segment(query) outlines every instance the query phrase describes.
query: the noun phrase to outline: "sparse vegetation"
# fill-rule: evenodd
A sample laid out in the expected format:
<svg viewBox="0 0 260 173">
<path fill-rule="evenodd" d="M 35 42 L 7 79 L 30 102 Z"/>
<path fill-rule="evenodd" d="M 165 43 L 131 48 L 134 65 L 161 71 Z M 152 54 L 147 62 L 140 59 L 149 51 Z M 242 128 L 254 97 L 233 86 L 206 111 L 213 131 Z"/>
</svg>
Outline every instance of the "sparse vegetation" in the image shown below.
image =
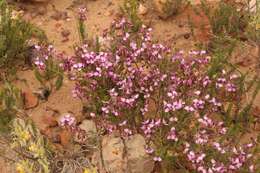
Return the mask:
<svg viewBox="0 0 260 173">
<path fill-rule="evenodd" d="M 29 41 L 34 35 L 41 40 L 45 40 L 45 36 L 43 32 L 39 29 L 35 27 L 31 24 L 21 19 L 19 12 L 11 9 L 8 5 L 5 0 L 1 0 L 0 3 L 0 68 L 1 72 L 0 79 L 4 78 L 4 74 L 15 74 L 16 68 L 20 65 L 25 65 L 23 64 L 29 65 L 30 59 L 28 55 L 29 47 Z"/>
<path fill-rule="evenodd" d="M 2 69 L 6 69 L 10 70 L 11 67 L 16 64 L 23 63 L 25 62 L 25 53 L 27 49 L 27 44 L 32 35 L 32 26 L 28 23 L 21 20 L 18 15 L 13 12 L 8 6 L 5 0 L 1 0 L 0 3 L 0 68 Z"/>
<path fill-rule="evenodd" d="M 121 9 L 125 14 L 125 16 L 127 16 L 134 26 L 134 30 L 133 31 L 137 32 L 140 27 L 141 27 L 142 23 L 142 22 L 138 15 L 139 1 L 140 0 L 124 0 L 123 8 L 122 6 Z"/>
<path fill-rule="evenodd" d="M 206 2 L 208 1 L 203 0 L 201 4 L 201 7 L 203 11 L 208 18 L 210 23 L 213 34 L 218 35 L 228 35 L 235 38 L 239 38 L 243 36 L 247 26 L 248 26 L 249 16 L 244 7 L 237 7 L 235 3 L 229 2 L 220 1 L 216 8 L 212 10 L 212 4 L 211 6 Z"/>
<path fill-rule="evenodd" d="M 48 45 L 44 45 L 38 46 L 40 45 L 35 45 L 36 53 L 37 54 L 34 60 L 34 64 L 36 67 L 34 71 L 35 71 L 35 76 L 37 80 L 41 83 L 42 87 L 48 91 L 49 92 L 53 91 L 53 89 L 58 90 L 61 88 L 63 81 L 63 71 L 55 61 L 56 56 L 55 51 L 52 45 L 46 46 Z"/>
<path fill-rule="evenodd" d="M 21 93 L 21 91 L 17 88 L 8 82 L 6 82 L 2 89 L 1 87 L 0 94 L 0 126 L 1 124 L 0 132 L 6 132 L 10 130 L 10 123 L 15 117 L 16 114 L 18 110 L 23 108 L 23 101 Z"/>
<path fill-rule="evenodd" d="M 11 136 L 12 136 L 12 147 L 15 152 L 16 152 L 19 159 L 17 162 L 16 167 L 17 172 L 36 173 L 34 172 L 45 173 L 49 173 L 51 172 L 50 167 L 50 155 L 47 142 L 37 129 L 34 127 L 30 121 L 24 121 L 23 119 L 17 118 L 13 120 Z"/>
</svg>

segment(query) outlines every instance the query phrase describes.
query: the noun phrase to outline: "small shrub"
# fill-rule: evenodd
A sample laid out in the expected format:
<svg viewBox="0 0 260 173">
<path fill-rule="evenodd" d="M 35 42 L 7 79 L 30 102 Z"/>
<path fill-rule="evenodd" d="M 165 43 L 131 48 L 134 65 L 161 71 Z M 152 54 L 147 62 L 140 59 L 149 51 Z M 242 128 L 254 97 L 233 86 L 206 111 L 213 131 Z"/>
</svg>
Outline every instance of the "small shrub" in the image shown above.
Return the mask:
<svg viewBox="0 0 260 173">
<path fill-rule="evenodd" d="M 171 16 L 173 15 L 177 15 L 184 7 L 185 6 L 189 4 L 189 1 L 183 0 L 153 0 L 155 8 L 156 8 L 159 13 L 159 16 L 164 19 L 166 19 Z"/>
<path fill-rule="evenodd" d="M 152 29 L 142 25 L 137 32 L 133 24 L 125 19 L 113 23 L 110 30 L 106 32 L 103 40 L 109 40 L 109 45 L 97 52 L 87 45 L 76 48 L 75 56 L 64 59 L 63 67 L 69 74 L 70 78 L 77 83 L 72 95 L 86 102 L 85 110 L 88 116 L 94 119 L 100 128 L 110 133 L 117 130 L 124 138 L 136 133 L 142 133 L 147 139 L 147 153 L 153 155 L 156 162 L 161 162 L 163 171 L 182 170 L 192 172 L 208 172 L 213 173 L 238 172 L 259 170 L 256 151 L 260 144 L 255 140 L 250 141 L 246 144 L 242 144 L 240 140 L 249 128 L 253 121 L 250 112 L 253 102 L 260 88 L 260 81 L 256 78 L 249 84 L 245 83 L 246 77 L 219 55 L 212 58 L 206 55 L 206 51 L 190 51 L 187 55 L 183 52 L 174 53 L 168 48 L 158 43 L 154 43 L 151 38 Z M 254 87 L 253 95 L 250 101 L 245 102 L 243 95 Z"/>
<path fill-rule="evenodd" d="M 5 0 L 1 0 L 0 3 L 0 68 L 2 69 L 6 69 L 11 68 L 18 63 L 25 62 L 25 53 L 27 49 L 27 43 L 30 38 L 31 38 L 32 34 L 32 26 L 28 23 L 22 20 L 18 17 L 14 17 L 12 14 L 13 12 L 8 6 Z"/>
<path fill-rule="evenodd" d="M 52 89 L 58 90 L 60 89 L 63 83 L 63 71 L 59 66 L 58 62 L 54 62 L 59 60 L 56 58 L 58 57 L 52 45 L 35 45 L 36 53 L 35 57 L 33 57 L 34 65 L 36 66 L 35 71 L 35 76 L 38 81 L 42 84 L 43 88 L 50 92 L 54 90 Z"/>
<path fill-rule="evenodd" d="M 201 4 L 201 7 L 203 11 L 208 18 L 210 23 L 213 34 L 218 35 L 228 35 L 237 38 L 241 37 L 243 35 L 248 24 L 249 15 L 248 15 L 247 11 L 242 8 L 239 9 L 236 5 L 229 2 L 220 1 L 216 8 L 215 9 L 210 6 L 205 0 L 203 0 Z"/>
<path fill-rule="evenodd" d="M 142 24 L 142 22 L 138 15 L 139 1 L 137 0 L 124 0 L 124 3 L 122 8 L 121 9 L 128 19 L 131 21 L 134 26 L 133 32 L 134 31 L 138 31 L 140 27 Z"/>
<path fill-rule="evenodd" d="M 239 45 L 239 46 L 243 44 L 242 40 L 243 41 L 247 41 L 249 38 L 248 29 L 250 26 L 250 20 L 252 16 L 247 9 L 247 4 L 243 4 L 242 8 L 237 5 L 236 2 L 230 1 L 220 1 L 215 8 L 212 4 L 210 5 L 206 0 L 202 0 L 200 7 L 202 11 L 206 16 L 208 18 L 211 30 L 213 34 L 207 46 L 207 50 L 213 53 L 222 52 L 231 55 L 231 54 L 235 47 Z M 257 33 L 253 31 L 251 35 Z M 196 12 L 196 7 L 195 10 Z"/>
<path fill-rule="evenodd" d="M 19 158 L 18 162 L 17 163 L 17 170 L 18 172 L 35 173 L 37 172 L 42 173 L 49 173 L 51 172 L 50 167 L 51 163 L 50 162 L 50 155 L 47 143 L 43 136 L 40 134 L 39 130 L 34 127 L 30 121 L 17 118 L 13 121 L 11 136 L 12 134 L 12 147 L 17 154 Z"/>
<path fill-rule="evenodd" d="M 87 12 L 86 8 L 79 8 L 79 12 L 78 27 L 80 38 L 82 42 L 85 42 L 87 38 L 86 30 L 84 22 L 86 19 L 86 10 Z"/>
<path fill-rule="evenodd" d="M 11 120 L 14 118 L 17 111 L 17 110 L 22 108 L 23 106 L 22 98 L 20 90 L 15 87 L 11 84 L 7 82 L 6 82 L 2 89 L 0 91 L 0 131 L 3 132 L 7 132 L 9 129 Z"/>
</svg>

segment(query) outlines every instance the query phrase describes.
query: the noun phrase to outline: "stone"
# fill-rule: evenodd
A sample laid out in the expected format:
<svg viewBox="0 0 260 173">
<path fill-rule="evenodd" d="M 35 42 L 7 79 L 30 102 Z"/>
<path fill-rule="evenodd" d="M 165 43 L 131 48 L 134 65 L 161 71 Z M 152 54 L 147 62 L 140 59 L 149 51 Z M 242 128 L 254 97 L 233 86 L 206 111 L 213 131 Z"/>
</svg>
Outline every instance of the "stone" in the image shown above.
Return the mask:
<svg viewBox="0 0 260 173">
<path fill-rule="evenodd" d="M 138 10 L 138 14 L 141 15 L 146 15 L 148 11 L 147 7 L 146 7 L 142 4 L 140 4 Z"/>
<path fill-rule="evenodd" d="M 38 15 L 45 15 L 47 13 L 47 9 L 44 7 L 40 7 L 42 6 L 38 7 L 37 11 Z"/>
<path fill-rule="evenodd" d="M 153 0 L 154 6 L 156 10 L 160 13 L 164 13 L 163 8 L 164 2 L 161 1 L 163 0 Z"/>
<path fill-rule="evenodd" d="M 114 5 L 112 1 L 113 0 L 108 0 L 107 5 L 107 7 L 109 7 L 113 5 Z"/>
<path fill-rule="evenodd" d="M 102 138 L 102 142 L 101 152 L 99 151 L 95 152 L 92 157 L 92 163 L 98 167 L 100 173 L 151 173 L 154 169 L 155 164 L 152 157 L 146 153 L 145 149 L 146 143 L 144 137 L 138 134 L 134 135 L 130 137 L 124 141 L 119 137 L 114 134 L 110 135 L 107 135 Z"/>
<path fill-rule="evenodd" d="M 104 136 L 102 140 L 102 153 L 105 170 L 110 173 L 126 173 L 126 167 L 127 169 L 126 162 L 124 155 L 124 144 L 121 138 L 113 135 L 108 135 L 110 136 Z"/>
<path fill-rule="evenodd" d="M 102 162 L 101 155 L 100 151 L 95 151 L 97 152 L 94 152 L 91 158 L 91 161 L 92 165 L 96 165 L 94 166 L 98 169 L 98 173 L 107 173 L 107 172 L 103 166 Z"/>
<path fill-rule="evenodd" d="M 94 121 L 90 120 L 83 120 L 81 124 L 80 123 L 79 128 L 85 131 L 87 135 L 87 136 L 92 137 L 96 136 L 97 135 L 97 131 L 96 126 Z"/>
<path fill-rule="evenodd" d="M 257 0 L 250 0 L 249 3 L 249 7 L 251 8 L 249 8 L 251 13 L 256 13 L 257 11 Z"/>
<path fill-rule="evenodd" d="M 152 157 L 146 153 L 145 148 L 146 144 L 145 140 L 143 136 L 139 134 L 137 134 L 130 137 L 130 138 L 126 140 L 125 145 L 126 143 L 127 159 L 127 169 L 132 173 L 150 173 L 153 171 L 154 167 L 154 162 Z"/>
<path fill-rule="evenodd" d="M 48 128 L 43 129 L 45 130 L 41 130 L 41 133 L 45 135 L 52 143 L 61 143 L 60 133 L 60 129 L 57 127 L 53 128 L 48 127 Z"/>
<path fill-rule="evenodd" d="M 48 115 L 43 115 L 42 118 L 42 122 L 46 124 L 47 127 L 54 127 L 58 126 L 58 123 L 55 117 L 51 115 L 50 115 L 46 114 Z"/>
<path fill-rule="evenodd" d="M 40 100 L 47 100 L 50 94 L 50 93 L 49 89 L 45 88 L 40 88 L 38 89 L 34 91 L 33 90 L 33 94 L 37 96 Z"/>
<path fill-rule="evenodd" d="M 38 98 L 30 91 L 25 91 L 21 94 L 23 95 L 24 103 L 24 108 L 27 109 L 31 109 L 37 106 L 38 104 Z"/>
<path fill-rule="evenodd" d="M 42 115 L 41 117 L 41 121 L 45 126 L 46 127 L 57 127 L 59 125 L 58 122 L 57 118 L 59 115 L 59 111 L 56 110 L 49 107 L 47 107 L 46 106 L 45 111 Z"/>
<path fill-rule="evenodd" d="M 60 133 L 60 138 L 61 144 L 64 148 L 68 148 L 70 146 L 72 137 L 72 134 L 69 130 L 63 129 L 62 130 Z"/>
<path fill-rule="evenodd" d="M 158 13 L 161 18 L 165 19 L 171 16 L 175 11 L 174 12 L 173 0 L 153 0 L 153 2 L 155 9 Z"/>
</svg>

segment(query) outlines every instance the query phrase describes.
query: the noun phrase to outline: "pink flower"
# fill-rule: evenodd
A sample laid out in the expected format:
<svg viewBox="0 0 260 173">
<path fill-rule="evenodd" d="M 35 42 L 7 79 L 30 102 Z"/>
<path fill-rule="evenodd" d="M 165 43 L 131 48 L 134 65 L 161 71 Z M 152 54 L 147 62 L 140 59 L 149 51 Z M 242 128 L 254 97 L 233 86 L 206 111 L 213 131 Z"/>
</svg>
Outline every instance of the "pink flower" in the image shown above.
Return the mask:
<svg viewBox="0 0 260 173">
<path fill-rule="evenodd" d="M 254 172 L 254 165 L 250 165 L 249 170 L 251 171 L 249 172 Z"/>
<path fill-rule="evenodd" d="M 153 160 L 157 162 L 161 162 L 162 161 L 161 157 L 154 157 Z"/>
<path fill-rule="evenodd" d="M 172 127 L 167 137 L 168 140 L 172 140 L 176 142 L 178 141 L 178 138 L 176 134 L 176 131 L 174 127 Z"/>
<path fill-rule="evenodd" d="M 146 153 L 151 154 L 154 152 L 154 149 L 147 146 L 146 147 L 145 149 Z"/>
<path fill-rule="evenodd" d="M 76 124 L 76 120 L 74 116 L 72 114 L 68 113 L 66 114 L 64 114 L 61 118 L 59 124 L 60 122 L 60 126 L 64 127 L 65 126 L 74 126 Z"/>
</svg>

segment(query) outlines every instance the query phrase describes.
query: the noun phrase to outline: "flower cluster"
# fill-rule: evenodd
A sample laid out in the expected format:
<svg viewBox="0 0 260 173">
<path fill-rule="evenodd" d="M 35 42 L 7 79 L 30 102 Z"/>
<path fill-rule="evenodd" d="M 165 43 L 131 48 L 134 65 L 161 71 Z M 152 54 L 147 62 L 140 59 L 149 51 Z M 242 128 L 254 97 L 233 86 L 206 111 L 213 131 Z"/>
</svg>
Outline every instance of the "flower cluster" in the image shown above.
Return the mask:
<svg viewBox="0 0 260 173">
<path fill-rule="evenodd" d="M 210 157 L 205 153 L 200 153 L 195 151 L 191 149 L 191 145 L 188 143 L 186 143 L 184 153 L 189 161 L 190 161 L 197 170 L 198 172 L 205 173 L 219 173 L 234 172 L 238 171 L 243 167 L 246 162 L 250 161 L 251 160 L 253 155 L 249 150 L 254 146 L 252 142 L 244 146 L 242 146 L 238 147 L 240 148 L 227 146 L 228 147 L 221 147 L 219 143 L 213 143 L 212 145 L 219 153 L 217 154 L 223 154 L 221 155 L 226 156 L 226 163 L 223 161 L 216 160 L 215 158 L 211 158 L 208 163 L 205 158 Z M 248 168 L 249 173 L 250 172 L 254 172 L 254 165 L 250 165 Z"/>
<path fill-rule="evenodd" d="M 133 39 L 128 32 L 120 33 L 120 30 L 128 30 L 132 25 L 123 19 L 118 23 L 114 23 L 112 27 L 115 38 L 107 34 L 104 36 L 104 40 L 110 40 L 110 46 L 116 46 L 113 54 L 111 49 L 98 52 L 90 51 L 88 45 L 84 45 L 76 49 L 76 57 L 65 59 L 63 67 L 70 72 L 70 77 L 72 80 L 76 79 L 76 86 L 73 92 L 73 96 L 77 96 L 80 98 L 84 98 L 90 101 L 88 106 L 89 114 L 92 118 L 96 115 L 101 115 L 99 122 L 110 122 L 103 119 L 110 119 L 110 116 L 118 118 L 115 129 L 120 129 L 127 134 L 132 134 L 132 130 L 128 129 L 135 125 L 131 124 L 128 128 L 128 123 L 133 123 L 134 115 L 140 111 L 141 115 L 139 125 L 144 116 L 147 111 L 147 107 L 151 96 L 165 79 L 167 75 L 160 71 L 157 64 L 162 58 L 163 54 L 169 52 L 169 49 L 160 44 L 156 44 L 152 43 L 150 35 L 151 29 L 144 26 L 141 29 L 140 33 Z M 126 119 L 125 113 L 134 114 L 130 116 Z M 125 121 L 129 122 L 126 124 L 121 123 Z M 136 39 L 140 41 L 131 41 Z"/>
<path fill-rule="evenodd" d="M 82 21 L 86 20 L 86 15 L 87 9 L 84 7 L 80 7 L 78 10 L 79 19 Z"/>
<path fill-rule="evenodd" d="M 61 117 L 59 124 L 60 122 L 60 126 L 64 127 L 67 126 L 75 126 L 76 125 L 76 121 L 75 117 L 68 113 L 64 115 Z"/>
<path fill-rule="evenodd" d="M 37 68 L 41 70 L 45 70 L 48 59 L 52 58 L 56 51 L 55 50 L 53 46 L 54 45 L 44 45 L 46 46 L 40 45 L 34 45 L 35 51 L 36 49 L 35 53 L 36 53 L 34 57 L 33 58 L 34 63 Z"/>
<path fill-rule="evenodd" d="M 230 123 L 226 122 L 226 113 L 225 104 L 235 104 L 242 94 L 238 91 L 240 78 L 238 74 L 234 71 L 223 68 L 212 71 L 212 65 L 211 57 L 207 55 L 205 51 L 192 51 L 185 53 L 181 51 L 173 54 L 169 48 L 161 44 L 154 43 L 151 38 L 152 29 L 145 26 L 140 27 L 139 32 L 134 32 L 133 25 L 125 19 L 113 22 L 111 29 L 105 32 L 102 40 L 109 40 L 109 44 L 102 46 L 98 52 L 87 44 L 77 48 L 75 56 L 64 59 L 63 67 L 69 74 L 70 79 L 75 81 L 76 84 L 72 95 L 86 101 L 85 109 L 89 117 L 93 118 L 99 126 L 108 132 L 119 131 L 124 138 L 135 133 L 143 133 L 147 140 L 147 152 L 154 156 L 154 160 L 159 162 L 170 157 L 183 157 L 193 166 L 189 169 L 204 173 L 222 173 L 235 172 L 241 169 L 254 171 L 252 147 L 243 147 L 238 143 L 228 139 L 232 137 L 227 133 L 232 130 Z"/>
</svg>

